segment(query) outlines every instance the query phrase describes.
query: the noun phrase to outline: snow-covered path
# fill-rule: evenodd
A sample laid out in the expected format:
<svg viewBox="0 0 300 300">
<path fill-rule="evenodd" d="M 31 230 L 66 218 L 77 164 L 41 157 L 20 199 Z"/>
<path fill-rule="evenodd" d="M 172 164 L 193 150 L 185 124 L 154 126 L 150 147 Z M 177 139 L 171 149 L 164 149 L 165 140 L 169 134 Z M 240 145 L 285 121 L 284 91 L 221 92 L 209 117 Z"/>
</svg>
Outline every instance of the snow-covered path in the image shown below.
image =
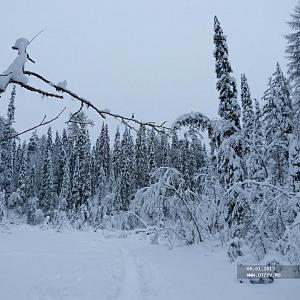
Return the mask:
<svg viewBox="0 0 300 300">
<path fill-rule="evenodd" d="M 136 237 L 123 238 L 109 237 L 104 238 L 102 232 L 75 232 L 59 233 L 51 231 L 42 231 L 28 227 L 20 227 L 8 232 L 0 233 L 0 300 L 58 300 L 62 299 L 75 300 L 121 299 L 119 300 L 182 299 L 193 300 L 238 299 L 249 300 L 270 299 L 274 300 L 279 299 L 289 300 L 296 299 L 300 292 L 300 282 L 296 280 L 279 280 L 269 285 L 261 285 L 241 284 L 236 281 L 235 265 L 227 263 L 223 249 L 211 247 L 207 244 L 190 247 L 182 247 L 171 250 L 164 246 L 151 245 L 148 241 L 140 240 Z"/>
</svg>

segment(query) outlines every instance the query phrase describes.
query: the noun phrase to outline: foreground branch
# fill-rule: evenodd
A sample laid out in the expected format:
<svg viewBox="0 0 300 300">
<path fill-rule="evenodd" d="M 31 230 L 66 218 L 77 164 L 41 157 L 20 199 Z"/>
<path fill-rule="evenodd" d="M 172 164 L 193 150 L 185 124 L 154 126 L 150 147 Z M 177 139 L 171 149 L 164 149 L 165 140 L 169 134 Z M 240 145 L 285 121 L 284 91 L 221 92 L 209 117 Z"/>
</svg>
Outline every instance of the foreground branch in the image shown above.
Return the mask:
<svg viewBox="0 0 300 300">
<path fill-rule="evenodd" d="M 10 136 L 6 138 L 0 140 L 0 142 L 8 141 L 8 140 L 16 138 L 26 133 L 34 130 L 38 128 L 49 124 L 59 118 L 66 109 L 66 106 L 58 115 L 51 119 L 47 121 L 45 121 L 46 119 L 46 115 L 44 116 L 42 120 L 39 124 L 28 129 Z"/>
<path fill-rule="evenodd" d="M 26 75 L 33 76 L 41 80 L 49 85 L 53 87 L 59 92 L 65 93 L 69 95 L 73 98 L 79 101 L 83 104 L 85 104 L 87 108 L 91 108 L 98 113 L 101 117 L 105 119 L 107 115 L 108 116 L 112 117 L 119 120 L 123 123 L 125 124 L 132 129 L 134 129 L 130 124 L 134 123 L 135 124 L 144 126 L 152 128 L 157 132 L 160 133 L 166 133 L 166 131 L 171 131 L 171 128 L 165 126 L 165 121 L 161 124 L 156 124 L 152 122 L 144 122 L 137 120 L 133 118 L 123 116 L 118 114 L 112 113 L 110 111 L 106 110 L 101 110 L 94 105 L 93 103 L 86 99 L 67 89 L 59 85 L 57 85 L 52 82 L 39 74 L 31 71 L 24 71 L 25 76 Z M 55 97 L 54 94 L 50 94 L 49 96 Z"/>
<path fill-rule="evenodd" d="M 62 99 L 63 99 L 63 96 L 61 95 L 51 93 L 35 88 L 31 86 L 18 81 L 12 80 L 10 82 L 18 85 L 30 91 L 35 92 L 42 95 L 42 96 L 51 97 Z"/>
</svg>

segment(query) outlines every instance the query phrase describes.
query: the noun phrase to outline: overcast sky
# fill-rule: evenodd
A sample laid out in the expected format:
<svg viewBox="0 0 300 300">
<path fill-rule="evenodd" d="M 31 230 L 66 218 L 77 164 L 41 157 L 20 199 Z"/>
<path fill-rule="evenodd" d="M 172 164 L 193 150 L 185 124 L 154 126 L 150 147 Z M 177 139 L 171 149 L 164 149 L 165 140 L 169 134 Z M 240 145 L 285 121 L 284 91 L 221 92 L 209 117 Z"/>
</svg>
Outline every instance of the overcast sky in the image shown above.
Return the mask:
<svg viewBox="0 0 300 300">
<path fill-rule="evenodd" d="M 253 97 L 260 98 L 265 90 L 268 76 L 273 72 L 277 60 L 285 70 L 286 61 L 284 52 L 286 44 L 283 35 L 290 30 L 286 23 L 293 8 L 297 4 L 297 0 L 254 0 L 250 1 L 232 0 L 118 0 L 70 1 L 53 0 L 49 1 L 15 0 L 1 3 L 1 46 L 0 69 L 5 70 L 16 54 L 11 48 L 17 38 L 22 37 L 30 39 L 43 28 L 44 32 L 30 45 L 28 51 L 36 61 L 35 65 L 28 63 L 27 69 L 39 72 L 54 82 L 67 80 L 68 88 L 89 99 L 100 108 L 109 108 L 112 112 L 128 115 L 134 112 L 137 119 L 152 121 L 172 121 L 180 114 L 192 111 L 200 111 L 212 117 L 216 117 L 218 106 L 217 94 L 215 88 L 216 80 L 214 71 L 213 44 L 213 18 L 216 14 L 227 37 L 229 56 L 238 83 L 242 72 L 246 72 Z M 66 104 L 68 112 L 51 126 L 55 129 L 62 129 L 69 112 L 77 110 L 80 105 L 76 102 L 47 99 L 18 88 L 16 100 L 16 129 L 21 130 L 36 124 L 42 119 L 43 115 L 54 116 Z M 88 113 L 97 125 L 89 130 L 94 138 L 98 134 L 102 120 L 95 113 Z M 10 90 L 0 100 L 0 113 L 5 115 Z M 119 122 L 113 120 L 108 120 L 110 131 L 114 131 Z M 35 85 L 34 81 L 30 80 L 30 84 Z"/>
</svg>

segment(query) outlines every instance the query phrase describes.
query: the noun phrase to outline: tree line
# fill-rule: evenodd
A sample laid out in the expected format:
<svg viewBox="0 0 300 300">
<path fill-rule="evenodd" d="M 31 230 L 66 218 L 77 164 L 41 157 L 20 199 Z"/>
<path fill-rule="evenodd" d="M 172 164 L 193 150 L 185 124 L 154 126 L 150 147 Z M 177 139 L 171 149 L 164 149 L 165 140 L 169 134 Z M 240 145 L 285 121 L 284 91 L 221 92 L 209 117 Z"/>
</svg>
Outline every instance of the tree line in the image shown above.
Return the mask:
<svg viewBox="0 0 300 300">
<path fill-rule="evenodd" d="M 90 140 L 87 116 L 82 112 L 76 114 L 62 133 L 56 132 L 54 138 L 51 128 L 40 138 L 35 131 L 27 143 L 8 138 L 14 131 L 15 87 L 11 94 L 6 117 L 0 120 L 1 151 L 0 172 L 0 218 L 12 214 L 30 224 L 36 224 L 46 219 L 51 225 L 60 227 L 67 223 L 77 228 L 91 225 L 95 228 L 111 226 L 123 229 L 141 228 L 151 234 L 155 243 L 161 238 L 182 240 L 189 245 L 214 235 L 227 247 L 229 256 L 233 261 L 242 255 L 250 255 L 261 261 L 274 249 L 293 263 L 300 261 L 300 149 L 299 95 L 300 75 L 298 66 L 300 61 L 300 38 L 298 32 L 300 25 L 300 7 L 297 6 L 289 24 L 294 32 L 286 36 L 288 44 L 289 71 L 287 78 L 278 63 L 270 77 L 264 94 L 260 101 L 252 97 L 246 74 L 241 74 L 239 92 L 230 62 L 226 36 L 218 19 L 214 18 L 214 31 L 216 86 L 219 96 L 219 119 L 211 119 L 199 112 L 182 115 L 175 121 L 171 135 L 160 133 L 142 124 L 134 135 L 130 127 L 124 126 L 122 134 L 118 128 L 111 143 L 107 125 L 103 124 L 100 134 L 93 146 Z M 207 133 L 208 139 L 202 137 L 203 132 Z"/>
</svg>

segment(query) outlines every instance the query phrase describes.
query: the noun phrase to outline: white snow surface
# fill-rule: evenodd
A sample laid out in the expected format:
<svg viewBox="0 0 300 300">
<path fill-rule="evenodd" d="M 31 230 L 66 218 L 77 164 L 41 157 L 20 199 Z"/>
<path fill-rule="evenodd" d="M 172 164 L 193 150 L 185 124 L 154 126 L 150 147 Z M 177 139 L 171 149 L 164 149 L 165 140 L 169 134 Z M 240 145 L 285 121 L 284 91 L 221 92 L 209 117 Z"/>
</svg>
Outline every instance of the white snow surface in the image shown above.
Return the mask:
<svg viewBox="0 0 300 300">
<path fill-rule="evenodd" d="M 62 299 L 83 300 L 114 299 L 131 300 L 140 299 L 201 300 L 230 299 L 257 300 L 280 299 L 289 300 L 296 299 L 300 293 L 300 280 L 277 280 L 273 284 L 255 285 L 247 283 L 239 283 L 236 279 L 236 265 L 228 262 L 224 249 L 207 242 L 200 245 L 170 249 L 164 245 L 153 245 L 136 235 L 126 237 L 122 234 L 115 234 L 99 232 L 82 232 L 74 231 L 61 233 L 49 230 L 43 230 L 26 226 L 21 226 L 5 231 L 0 229 L 0 299 L 7 300 L 54 300 Z"/>
<path fill-rule="evenodd" d="M 20 38 L 19 38 L 15 41 L 15 45 L 12 47 L 17 50 L 18 50 L 18 54 L 21 54 L 26 53 L 27 47 L 29 43 L 29 42 L 26 38 L 22 37 Z"/>
</svg>

